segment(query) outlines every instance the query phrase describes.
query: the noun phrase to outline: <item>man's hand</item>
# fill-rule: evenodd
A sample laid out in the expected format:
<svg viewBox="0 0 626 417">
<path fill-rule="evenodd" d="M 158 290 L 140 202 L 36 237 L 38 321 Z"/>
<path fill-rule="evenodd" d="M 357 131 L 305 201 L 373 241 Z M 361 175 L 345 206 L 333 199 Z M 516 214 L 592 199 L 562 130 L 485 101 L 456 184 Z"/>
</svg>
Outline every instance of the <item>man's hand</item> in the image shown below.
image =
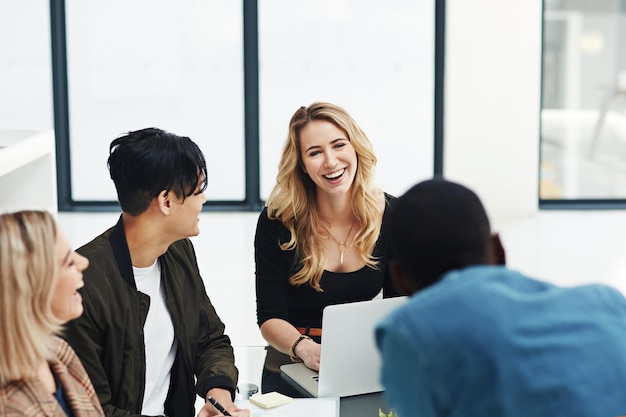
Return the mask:
<svg viewBox="0 0 626 417">
<path fill-rule="evenodd" d="M 250 411 L 246 409 L 243 410 L 238 408 L 232 401 L 230 391 L 219 388 L 214 388 L 208 391 L 207 396 L 210 396 L 216 400 L 234 417 L 250 417 Z M 196 417 L 205 417 L 222 416 L 223 414 L 218 411 L 211 403 L 207 402 L 205 404 Z"/>
</svg>

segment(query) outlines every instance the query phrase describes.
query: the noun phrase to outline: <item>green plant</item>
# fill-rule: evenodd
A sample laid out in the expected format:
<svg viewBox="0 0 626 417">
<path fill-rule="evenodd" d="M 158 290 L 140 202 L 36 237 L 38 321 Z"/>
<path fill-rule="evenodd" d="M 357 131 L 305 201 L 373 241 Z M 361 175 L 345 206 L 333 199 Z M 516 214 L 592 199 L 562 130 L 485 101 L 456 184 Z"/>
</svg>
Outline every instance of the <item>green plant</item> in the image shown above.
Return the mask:
<svg viewBox="0 0 626 417">
<path fill-rule="evenodd" d="M 379 407 L 379 417 L 398 417 L 393 410 L 390 410 L 388 414 L 385 414 Z"/>
</svg>

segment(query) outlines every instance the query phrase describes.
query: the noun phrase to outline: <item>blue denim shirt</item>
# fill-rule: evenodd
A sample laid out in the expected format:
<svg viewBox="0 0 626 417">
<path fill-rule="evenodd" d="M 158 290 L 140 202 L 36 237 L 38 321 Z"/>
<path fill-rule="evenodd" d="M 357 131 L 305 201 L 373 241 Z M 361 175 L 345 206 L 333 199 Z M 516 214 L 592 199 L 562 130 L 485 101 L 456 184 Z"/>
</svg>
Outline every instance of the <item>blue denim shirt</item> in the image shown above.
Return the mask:
<svg viewBox="0 0 626 417">
<path fill-rule="evenodd" d="M 563 288 L 529 278 L 500 266 L 475 266 L 449 273 L 434 285 L 412 296 L 408 303 L 392 313 L 379 324 L 376 330 L 376 338 L 383 360 L 381 377 L 388 403 L 400 417 L 460 416 L 468 417 L 548 417 L 561 416 L 600 417 L 626 415 L 626 299 L 617 291 L 602 284 Z"/>
</svg>

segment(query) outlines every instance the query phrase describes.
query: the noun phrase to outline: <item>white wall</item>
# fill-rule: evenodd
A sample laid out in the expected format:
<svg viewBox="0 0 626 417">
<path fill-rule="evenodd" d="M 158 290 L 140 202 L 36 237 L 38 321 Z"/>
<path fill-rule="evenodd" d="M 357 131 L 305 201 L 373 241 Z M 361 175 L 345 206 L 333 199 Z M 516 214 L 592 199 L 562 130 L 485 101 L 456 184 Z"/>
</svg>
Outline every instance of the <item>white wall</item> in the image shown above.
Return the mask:
<svg viewBox="0 0 626 417">
<path fill-rule="evenodd" d="M 462 183 L 476 191 L 483 201 L 494 223 L 511 216 L 530 216 L 538 211 L 538 180 L 539 144 L 542 1 L 538 0 L 515 1 L 511 0 L 448 0 L 446 28 L 444 177 Z"/>
</svg>

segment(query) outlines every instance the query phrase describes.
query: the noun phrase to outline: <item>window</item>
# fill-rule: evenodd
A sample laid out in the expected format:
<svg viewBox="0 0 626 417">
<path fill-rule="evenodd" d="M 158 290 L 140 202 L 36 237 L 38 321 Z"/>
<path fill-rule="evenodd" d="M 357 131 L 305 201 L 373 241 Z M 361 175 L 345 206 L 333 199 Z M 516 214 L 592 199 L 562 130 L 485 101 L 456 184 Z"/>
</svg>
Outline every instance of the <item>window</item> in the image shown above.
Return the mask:
<svg viewBox="0 0 626 417">
<path fill-rule="evenodd" d="M 242 209 L 256 210 L 272 189 L 290 117 L 299 106 L 322 100 L 334 102 L 349 110 L 371 139 L 378 159 L 377 182 L 387 193 L 400 194 L 416 181 L 442 172 L 443 28 L 444 0 L 358 0 L 291 2 L 284 0 L 185 0 L 181 2 L 141 0 L 130 3 L 119 0 L 102 4 L 93 0 L 69 0 L 51 3 L 53 75 L 59 175 L 59 209 L 117 210 L 115 191 L 105 167 L 110 140 L 128 131 L 153 126 L 193 138 L 206 153 L 208 168 L 208 207 L 218 210 Z"/>
<path fill-rule="evenodd" d="M 266 199 L 274 185 L 281 152 L 287 136 L 289 120 L 298 107 L 317 101 L 329 101 L 346 109 L 366 133 L 371 141 L 378 159 L 377 183 L 386 191 L 399 196 L 418 180 L 433 176 L 433 133 L 435 14 L 435 0 L 388 0 L 384 1 L 342 0 L 307 1 L 261 0 L 258 7 L 259 25 L 260 148 L 261 156 L 261 196 Z"/>
<path fill-rule="evenodd" d="M 544 5 L 543 89 L 541 120 L 542 128 L 540 182 L 540 202 L 608 202 L 626 199 L 626 53 L 626 22 L 625 18 L 626 2 L 610 0 L 545 0 Z"/>
<path fill-rule="evenodd" d="M 198 144 L 205 154 L 208 170 L 208 200 L 243 200 L 245 192 L 244 175 L 243 56 L 242 52 L 243 24 L 242 2 L 229 0 L 189 0 L 178 2 L 155 0 L 122 1 L 66 0 L 67 65 L 72 198 L 77 201 L 116 201 L 116 194 L 106 166 L 109 142 L 127 131 L 150 127 L 158 127 L 179 135 L 188 136 Z"/>
</svg>

